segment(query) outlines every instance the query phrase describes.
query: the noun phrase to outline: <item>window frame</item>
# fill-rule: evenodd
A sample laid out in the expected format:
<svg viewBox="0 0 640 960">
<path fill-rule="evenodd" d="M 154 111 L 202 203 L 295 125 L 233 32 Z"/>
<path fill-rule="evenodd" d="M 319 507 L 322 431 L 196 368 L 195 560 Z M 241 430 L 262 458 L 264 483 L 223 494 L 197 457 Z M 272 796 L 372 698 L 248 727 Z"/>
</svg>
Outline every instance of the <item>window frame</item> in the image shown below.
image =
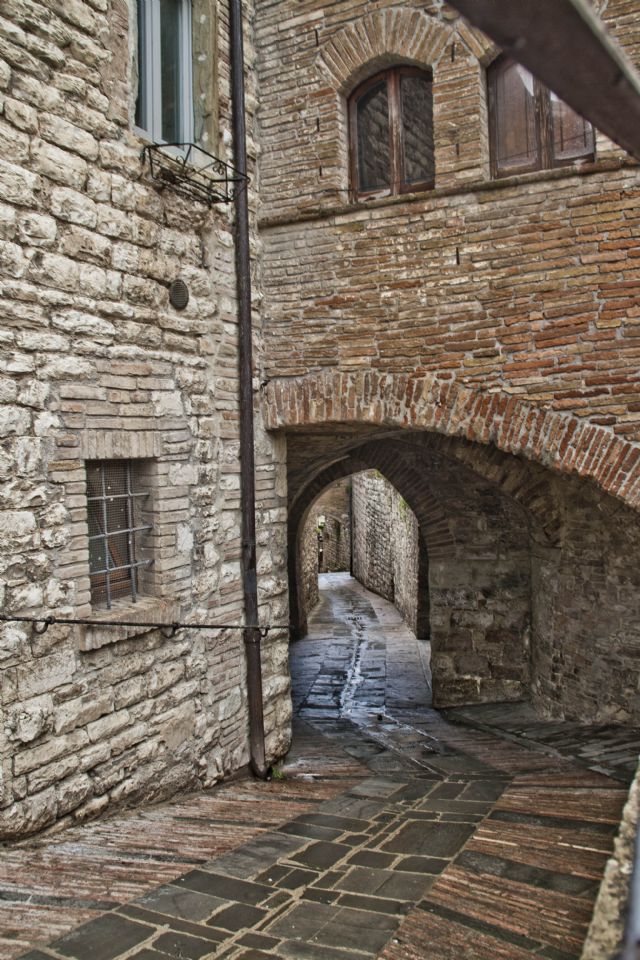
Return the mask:
<svg viewBox="0 0 640 960">
<path fill-rule="evenodd" d="M 145 593 L 139 574 L 151 565 L 151 558 L 144 558 L 145 546 L 135 536 L 149 534 L 153 529 L 152 524 L 143 522 L 136 524 L 137 509 L 135 500 L 148 501 L 151 491 L 137 489 L 140 469 L 138 461 L 130 459 L 111 459 L 85 460 L 87 517 L 90 530 L 92 513 L 92 504 L 96 504 L 93 517 L 100 532 L 96 534 L 88 534 L 87 545 L 94 541 L 101 546 L 105 558 L 100 569 L 91 572 L 91 551 L 89 547 L 89 576 L 92 608 L 111 610 L 114 603 L 121 599 L 135 604 L 139 597 Z M 109 530 L 107 503 L 115 499 L 124 501 L 126 525 L 117 530 Z M 109 468 L 116 463 L 124 469 L 125 489 L 109 496 L 107 492 L 107 476 Z M 98 470 L 100 494 L 90 494 L 89 470 Z M 127 536 L 126 557 L 122 557 L 120 545 L 111 538 Z"/>
<path fill-rule="evenodd" d="M 518 63 L 506 54 L 501 54 L 486 69 L 487 82 L 489 125 L 490 169 L 492 179 L 501 179 L 526 173 L 571 166 L 578 162 L 594 162 L 596 149 L 595 130 L 591 124 L 592 146 L 591 152 L 578 157 L 568 158 L 555 158 L 553 147 L 554 141 L 553 115 L 551 103 L 552 91 L 532 74 L 535 132 L 535 139 L 537 151 L 535 161 L 513 166 L 506 170 L 500 168 L 497 157 L 498 129 L 497 86 L 499 79 L 499 67 Z"/>
<path fill-rule="evenodd" d="M 393 196 L 433 189 L 435 185 L 435 160 L 433 177 L 427 180 L 408 182 L 399 175 L 405 173 L 404 139 L 402 119 L 401 76 L 418 76 L 429 81 L 431 89 L 432 113 L 431 123 L 433 131 L 433 75 L 431 70 L 409 65 L 397 64 L 376 73 L 358 85 L 349 96 L 347 102 L 349 133 L 349 167 L 350 191 L 353 199 L 365 199 L 386 196 Z M 383 79 L 386 81 L 389 119 L 389 158 L 390 186 L 368 190 L 360 190 L 358 182 L 358 146 L 357 109 L 360 99 Z"/>
<path fill-rule="evenodd" d="M 138 89 L 136 98 L 134 118 L 140 105 L 141 124 L 134 122 L 134 129 L 138 135 L 155 143 L 173 146 L 194 141 L 194 130 L 192 23 L 192 0 L 176 0 L 179 6 L 179 66 L 180 88 L 178 124 L 180 136 L 177 142 L 167 142 L 162 137 L 162 84 L 160 0 L 136 0 L 136 22 L 138 30 Z"/>
</svg>

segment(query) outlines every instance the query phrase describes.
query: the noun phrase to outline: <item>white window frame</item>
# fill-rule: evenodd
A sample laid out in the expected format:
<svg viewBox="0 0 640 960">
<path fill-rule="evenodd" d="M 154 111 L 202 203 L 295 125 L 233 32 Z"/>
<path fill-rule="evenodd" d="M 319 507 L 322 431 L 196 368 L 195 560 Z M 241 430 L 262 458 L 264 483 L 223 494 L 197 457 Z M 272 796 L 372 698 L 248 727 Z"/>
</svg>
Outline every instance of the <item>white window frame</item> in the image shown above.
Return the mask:
<svg viewBox="0 0 640 960">
<path fill-rule="evenodd" d="M 162 137 L 161 55 L 161 29 L 160 0 L 136 0 L 136 5 L 141 11 L 140 23 L 142 35 L 139 40 L 140 61 L 138 65 L 140 86 L 145 95 L 141 105 L 142 125 L 133 127 L 139 135 L 156 143 L 166 143 Z M 187 143 L 192 142 L 194 134 L 192 47 L 192 13 L 191 0 L 179 0 L 179 67 L 180 85 L 179 142 Z"/>
</svg>

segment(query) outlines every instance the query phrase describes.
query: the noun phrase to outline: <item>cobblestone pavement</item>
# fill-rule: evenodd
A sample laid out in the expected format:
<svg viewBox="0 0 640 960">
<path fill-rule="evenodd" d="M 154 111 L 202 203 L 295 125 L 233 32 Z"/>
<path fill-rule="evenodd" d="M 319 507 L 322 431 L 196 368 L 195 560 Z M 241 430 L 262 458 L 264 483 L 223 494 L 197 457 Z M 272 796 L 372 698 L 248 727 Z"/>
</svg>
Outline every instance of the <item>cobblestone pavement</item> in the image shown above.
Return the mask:
<svg viewBox="0 0 640 960">
<path fill-rule="evenodd" d="M 295 745 L 282 768 L 282 778 L 265 785 L 244 778 L 206 792 L 3 850 L 0 860 L 0 956 L 84 960 L 197 960 L 208 957 L 250 960 L 272 957 L 317 960 L 378 957 L 388 960 L 522 960 L 534 957 L 565 960 L 579 956 L 605 861 L 610 852 L 639 744 L 638 732 L 541 723 L 523 706 L 460 709 L 445 716 L 429 708 L 428 650 L 405 629 L 395 609 L 344 575 L 327 575 L 307 638 L 292 647 L 295 717 Z"/>
</svg>

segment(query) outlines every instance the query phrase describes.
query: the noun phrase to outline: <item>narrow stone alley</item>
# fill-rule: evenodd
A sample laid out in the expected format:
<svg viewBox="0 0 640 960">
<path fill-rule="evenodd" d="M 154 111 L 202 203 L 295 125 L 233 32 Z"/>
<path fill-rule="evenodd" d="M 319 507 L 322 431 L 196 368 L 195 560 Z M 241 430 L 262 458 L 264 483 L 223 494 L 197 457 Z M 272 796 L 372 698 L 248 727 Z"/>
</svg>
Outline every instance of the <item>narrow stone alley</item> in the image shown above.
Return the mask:
<svg viewBox="0 0 640 960">
<path fill-rule="evenodd" d="M 610 854 L 639 748 L 638 730 L 540 722 L 524 705 L 477 707 L 441 714 L 429 707 L 428 643 L 416 640 L 392 605 L 367 591 L 345 573 L 322 576 L 319 603 L 312 616 L 308 636 L 291 647 L 295 743 L 271 784 L 241 778 L 209 791 L 5 848 L 0 858 L 0 958 L 91 960 L 193 958 L 328 960 L 381 957 L 387 960 L 489 960 L 560 959 L 579 958 L 606 860 Z"/>
</svg>

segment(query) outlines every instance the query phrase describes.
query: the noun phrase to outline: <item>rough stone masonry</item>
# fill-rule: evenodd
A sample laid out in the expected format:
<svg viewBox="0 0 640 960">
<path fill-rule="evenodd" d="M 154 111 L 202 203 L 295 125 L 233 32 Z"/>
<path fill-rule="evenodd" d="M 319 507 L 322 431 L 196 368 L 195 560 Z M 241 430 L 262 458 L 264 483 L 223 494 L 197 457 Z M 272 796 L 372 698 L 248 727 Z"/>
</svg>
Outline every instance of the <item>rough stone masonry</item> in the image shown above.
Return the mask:
<svg viewBox="0 0 640 960">
<path fill-rule="evenodd" d="M 0 12 L 0 202 L 2 306 L 0 310 L 0 597 L 4 614 L 169 622 L 177 620 L 241 623 L 237 338 L 231 207 L 208 207 L 156 186 L 140 156 L 144 142 L 133 128 L 136 75 L 133 64 L 135 5 L 118 0 L 6 0 Z M 53 824 L 92 817 L 114 804 L 158 797 L 214 782 L 248 762 L 244 652 L 241 632 L 181 630 L 171 637 L 149 628 L 51 627 L 40 636 L 25 623 L 8 623 L 0 628 L 2 683 L 0 837 L 17 837 Z M 133 461 L 145 483 L 152 526 L 148 549 L 153 561 L 137 604 L 121 598 L 110 612 L 90 602 L 86 461 Z M 257 454 L 260 596 L 264 622 L 286 624 L 284 445 L 259 432 Z M 273 631 L 262 650 L 268 757 L 280 756 L 289 742 L 287 633 Z M 200 40 L 209 35 L 209 66 L 215 61 L 216 142 L 207 146 L 229 161 L 228 31 L 225 5 L 194 5 Z M 169 304 L 169 282 L 179 278 L 189 286 L 189 306 L 180 313 Z M 251 138 L 254 134 L 255 79 L 250 71 L 247 94 Z M 255 184 L 255 139 L 250 139 L 251 184 Z M 254 234 L 257 196 L 251 187 Z M 254 61 L 247 20 L 248 60 Z"/>
</svg>

